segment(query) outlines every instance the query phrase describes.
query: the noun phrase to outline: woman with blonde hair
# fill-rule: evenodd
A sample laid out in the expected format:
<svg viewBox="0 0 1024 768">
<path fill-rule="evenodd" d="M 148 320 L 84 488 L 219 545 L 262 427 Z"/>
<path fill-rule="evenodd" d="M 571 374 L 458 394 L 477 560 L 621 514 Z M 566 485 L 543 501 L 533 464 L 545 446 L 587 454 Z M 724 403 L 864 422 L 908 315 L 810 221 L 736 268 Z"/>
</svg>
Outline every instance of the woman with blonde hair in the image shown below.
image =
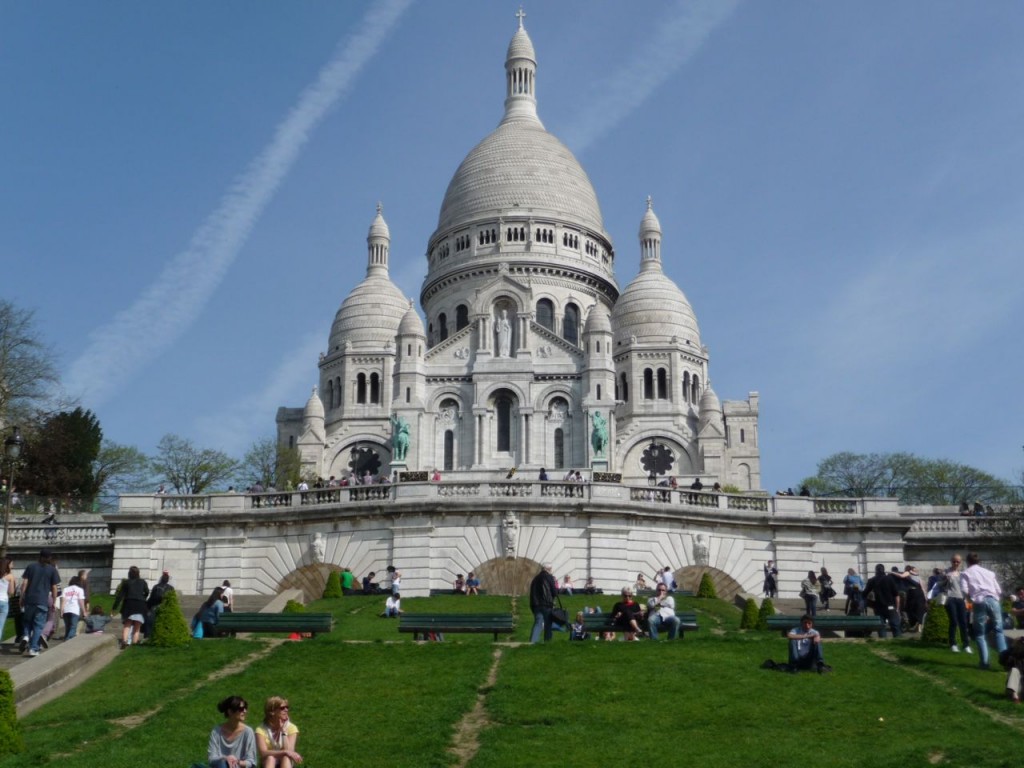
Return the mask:
<svg viewBox="0 0 1024 768">
<path fill-rule="evenodd" d="M 289 702 L 282 697 L 272 696 L 266 700 L 264 722 L 255 729 L 256 743 L 262 766 L 266 768 L 290 768 L 303 762 L 303 758 L 295 749 L 299 729 L 290 721 Z"/>
</svg>

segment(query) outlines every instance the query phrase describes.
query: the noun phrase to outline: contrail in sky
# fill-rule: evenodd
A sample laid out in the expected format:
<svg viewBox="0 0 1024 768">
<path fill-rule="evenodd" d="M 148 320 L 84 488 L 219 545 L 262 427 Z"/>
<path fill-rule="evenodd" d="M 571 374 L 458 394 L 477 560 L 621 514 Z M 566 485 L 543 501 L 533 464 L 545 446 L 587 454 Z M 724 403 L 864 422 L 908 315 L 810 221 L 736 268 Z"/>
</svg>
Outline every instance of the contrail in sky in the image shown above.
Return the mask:
<svg viewBox="0 0 1024 768">
<path fill-rule="evenodd" d="M 72 364 L 68 377 L 68 392 L 82 395 L 92 406 L 103 402 L 123 386 L 134 372 L 161 353 L 195 321 L 220 284 L 268 203 L 290 170 L 316 126 L 352 84 L 367 62 L 371 59 L 412 0 L 389 0 L 371 5 L 358 28 L 338 45 L 335 53 L 313 83 L 304 90 L 294 107 L 278 126 L 270 143 L 252 162 L 223 197 L 218 207 L 196 232 L 187 248 L 171 259 L 156 280 L 132 304 L 90 335 L 90 344 Z"/>
<path fill-rule="evenodd" d="M 632 57 L 615 70 L 613 75 L 601 84 L 601 90 L 604 95 L 600 100 L 590 100 L 589 106 L 577 114 L 573 123 L 559 132 L 565 142 L 574 152 L 581 153 L 641 105 L 658 87 L 696 54 L 711 34 L 731 17 L 739 4 L 738 0 L 679 0 L 676 11 L 668 19 L 660 20 L 648 44 L 637 49 Z"/>
</svg>

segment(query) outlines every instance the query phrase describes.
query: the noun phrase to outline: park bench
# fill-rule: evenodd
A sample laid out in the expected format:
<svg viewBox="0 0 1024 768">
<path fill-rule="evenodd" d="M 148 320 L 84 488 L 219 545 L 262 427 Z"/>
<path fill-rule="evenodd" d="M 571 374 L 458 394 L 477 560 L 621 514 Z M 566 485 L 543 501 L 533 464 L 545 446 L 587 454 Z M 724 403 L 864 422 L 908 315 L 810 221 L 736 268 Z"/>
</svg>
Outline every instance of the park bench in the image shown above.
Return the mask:
<svg viewBox="0 0 1024 768">
<path fill-rule="evenodd" d="M 657 593 L 657 589 L 653 588 L 651 589 L 646 589 L 636 590 L 635 595 L 634 595 L 637 599 L 655 597 Z M 680 590 L 678 589 L 671 593 L 674 598 L 687 598 L 694 597 L 695 593 L 691 590 Z"/>
<path fill-rule="evenodd" d="M 847 637 L 864 636 L 873 632 L 877 632 L 884 627 L 882 617 L 873 615 L 861 615 L 851 616 L 840 614 L 835 615 L 827 614 L 820 614 L 814 618 L 814 626 L 820 633 L 845 631 Z M 767 618 L 768 629 L 777 630 L 784 636 L 792 629 L 800 626 L 801 616 L 789 615 L 774 615 Z"/>
<path fill-rule="evenodd" d="M 333 627 L 333 616 L 329 613 L 261 613 L 231 612 L 221 614 L 216 626 L 217 634 L 266 632 L 275 633 L 296 633 L 313 635 L 331 631 Z"/>
<path fill-rule="evenodd" d="M 430 589 L 429 594 L 431 597 L 435 596 L 458 595 L 466 595 L 466 592 L 461 593 L 457 592 L 453 589 Z M 487 591 L 483 589 L 479 589 L 477 595 L 486 595 Z"/>
<path fill-rule="evenodd" d="M 614 624 L 611 613 L 603 613 L 601 614 L 588 614 L 584 616 L 584 625 L 587 631 L 594 635 L 603 632 L 621 632 L 622 628 Z M 676 615 L 680 620 L 679 639 L 683 638 L 685 632 L 699 630 L 696 612 L 677 612 Z M 667 637 L 667 628 L 658 633 Z"/>
<path fill-rule="evenodd" d="M 422 635 L 425 640 L 430 634 L 441 635 L 445 633 L 471 633 L 492 634 L 496 642 L 499 634 L 511 634 L 515 628 L 512 613 L 466 613 L 462 614 L 401 614 L 398 630 L 401 633 L 412 633 L 416 641 Z"/>
</svg>

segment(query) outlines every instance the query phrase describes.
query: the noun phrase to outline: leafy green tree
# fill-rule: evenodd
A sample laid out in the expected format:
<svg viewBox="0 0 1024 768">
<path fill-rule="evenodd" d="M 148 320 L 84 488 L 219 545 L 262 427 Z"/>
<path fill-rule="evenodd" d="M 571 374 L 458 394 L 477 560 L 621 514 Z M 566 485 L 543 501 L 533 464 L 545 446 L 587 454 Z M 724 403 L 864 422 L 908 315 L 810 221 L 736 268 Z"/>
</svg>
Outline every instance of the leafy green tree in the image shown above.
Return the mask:
<svg viewBox="0 0 1024 768">
<path fill-rule="evenodd" d="M 841 452 L 828 457 L 819 463 L 816 474 L 802 481 L 814 495 L 823 496 L 896 498 L 903 504 L 957 505 L 962 501 L 980 501 L 986 504 L 1002 503 L 1012 496 L 1012 489 L 1003 481 L 978 469 L 946 460 L 924 459 L 908 453 L 886 453 L 858 454 L 850 452 Z"/>
<path fill-rule="evenodd" d="M 96 486 L 101 494 L 109 494 L 151 491 L 154 485 L 149 458 L 140 450 L 132 446 L 123 445 L 104 439 L 92 467 Z"/>
<path fill-rule="evenodd" d="M 190 440 L 172 434 L 164 435 L 158 445 L 157 452 L 151 463 L 152 468 L 157 475 L 161 477 L 179 494 L 199 494 L 234 477 L 239 463 L 223 452 L 211 449 L 197 449 Z"/>
<path fill-rule="evenodd" d="M 239 467 L 238 480 L 239 485 L 246 487 L 258 480 L 264 488 L 275 487 L 279 489 L 295 488 L 299 480 L 300 460 L 298 449 L 281 445 L 271 438 L 262 438 L 255 441 L 245 455 Z"/>
<path fill-rule="evenodd" d="M 0 428 L 6 429 L 9 425 L 26 423 L 34 412 L 50 399 L 58 380 L 53 352 L 40 338 L 34 319 L 34 312 L 19 308 L 7 300 L 0 299 Z"/>
<path fill-rule="evenodd" d="M 322 597 L 325 598 L 339 598 L 343 596 L 339 572 L 333 569 L 328 577 Z"/>
<path fill-rule="evenodd" d="M 93 471 L 93 464 L 99 453 L 102 440 L 102 430 L 98 420 L 92 412 L 78 407 L 71 411 L 58 413 L 46 419 L 31 441 L 26 444 L 26 465 L 24 471 L 23 485 L 42 495 L 73 496 L 92 499 L 99 489 Z"/>
<path fill-rule="evenodd" d="M 0 673 L 0 755 L 5 755 L 19 753 L 25 750 L 21 730 L 16 711 L 13 682 L 8 671 L 4 668 Z"/>
</svg>

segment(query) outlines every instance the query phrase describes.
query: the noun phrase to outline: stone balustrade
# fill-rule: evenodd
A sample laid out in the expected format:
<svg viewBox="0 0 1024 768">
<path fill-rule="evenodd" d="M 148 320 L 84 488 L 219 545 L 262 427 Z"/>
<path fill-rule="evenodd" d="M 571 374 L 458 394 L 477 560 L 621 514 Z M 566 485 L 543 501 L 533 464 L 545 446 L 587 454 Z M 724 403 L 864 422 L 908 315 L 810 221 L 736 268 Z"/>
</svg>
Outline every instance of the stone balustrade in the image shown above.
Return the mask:
<svg viewBox="0 0 1024 768">
<path fill-rule="evenodd" d="M 103 521 L 90 524 L 56 525 L 12 525 L 9 530 L 8 538 L 11 545 L 37 545 L 41 546 L 67 543 L 84 544 L 107 543 L 111 541 L 111 534 L 107 525 Z"/>
</svg>

